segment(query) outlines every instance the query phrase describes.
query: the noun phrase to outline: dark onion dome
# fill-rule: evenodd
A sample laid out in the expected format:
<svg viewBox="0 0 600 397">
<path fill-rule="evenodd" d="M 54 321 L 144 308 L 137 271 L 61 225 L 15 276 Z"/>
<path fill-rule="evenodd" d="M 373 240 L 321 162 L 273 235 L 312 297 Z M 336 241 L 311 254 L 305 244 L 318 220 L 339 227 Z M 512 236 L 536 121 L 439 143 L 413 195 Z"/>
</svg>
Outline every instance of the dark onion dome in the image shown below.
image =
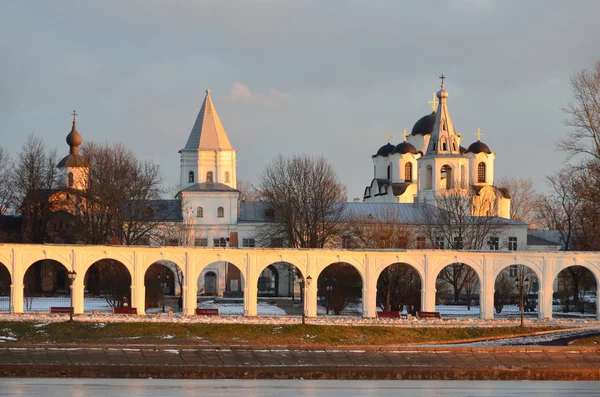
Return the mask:
<svg viewBox="0 0 600 397">
<path fill-rule="evenodd" d="M 393 154 L 399 153 L 400 154 L 407 154 L 405 153 L 417 154 L 417 150 L 414 145 L 406 141 L 404 141 L 396 146 L 392 153 Z"/>
<path fill-rule="evenodd" d="M 417 121 L 412 128 L 411 135 L 426 135 L 431 133 L 433 129 L 435 122 L 436 117 L 436 113 L 434 110 L 431 114 L 424 116 Z"/>
<path fill-rule="evenodd" d="M 470 152 L 475 154 L 482 153 L 490 154 L 492 153 L 489 147 L 484 143 L 480 141 L 476 141 L 468 147 L 467 152 Z"/>
<path fill-rule="evenodd" d="M 468 150 L 466 150 L 468 149 L 462 146 L 460 146 L 460 154 L 466 154 Z"/>
<path fill-rule="evenodd" d="M 388 141 L 388 143 L 380 148 L 377 152 L 375 156 L 382 156 L 386 157 L 392 153 L 395 147 L 395 146 L 391 144 Z"/>
</svg>

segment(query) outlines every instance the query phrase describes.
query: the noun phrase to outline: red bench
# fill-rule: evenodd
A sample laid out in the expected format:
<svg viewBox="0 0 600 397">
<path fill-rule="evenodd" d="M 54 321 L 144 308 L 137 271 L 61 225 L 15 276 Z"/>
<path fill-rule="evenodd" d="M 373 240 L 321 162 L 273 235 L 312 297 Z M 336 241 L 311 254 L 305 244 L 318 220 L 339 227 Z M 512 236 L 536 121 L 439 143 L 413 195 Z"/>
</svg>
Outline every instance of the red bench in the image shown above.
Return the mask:
<svg viewBox="0 0 600 397">
<path fill-rule="evenodd" d="M 213 316 L 220 316 L 219 309 L 207 308 L 196 308 L 196 315 Z"/>
<path fill-rule="evenodd" d="M 400 312 L 398 311 L 380 311 L 378 312 L 377 313 L 377 317 L 380 318 L 400 318 Z"/>
<path fill-rule="evenodd" d="M 116 314 L 136 315 L 137 315 L 137 308 L 127 307 L 114 307 L 113 309 L 113 313 Z"/>
<path fill-rule="evenodd" d="M 49 309 L 49 313 L 52 314 L 69 314 L 71 311 L 71 307 L 50 307 Z"/>
<path fill-rule="evenodd" d="M 440 312 L 417 312 L 417 317 L 421 319 L 431 319 L 429 318 L 437 319 L 441 319 L 441 315 Z"/>
</svg>

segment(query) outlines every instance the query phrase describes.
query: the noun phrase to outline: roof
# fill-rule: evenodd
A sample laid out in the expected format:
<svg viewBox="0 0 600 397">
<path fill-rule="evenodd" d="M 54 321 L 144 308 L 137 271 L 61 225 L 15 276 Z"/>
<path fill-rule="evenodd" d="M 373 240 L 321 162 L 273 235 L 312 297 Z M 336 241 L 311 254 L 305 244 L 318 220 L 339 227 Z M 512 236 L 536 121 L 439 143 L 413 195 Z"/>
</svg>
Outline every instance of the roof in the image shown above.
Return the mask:
<svg viewBox="0 0 600 397">
<path fill-rule="evenodd" d="M 69 154 L 69 155 L 65 157 L 61 160 L 57 166 L 57 168 L 72 167 L 88 167 L 90 166 L 88 161 L 83 157 L 77 154 Z"/>
<path fill-rule="evenodd" d="M 527 245 L 530 246 L 530 245 L 535 246 L 549 246 L 547 245 L 555 246 L 559 246 L 562 244 L 559 242 L 553 242 L 534 235 L 528 233 L 527 236 Z"/>
<path fill-rule="evenodd" d="M 158 200 L 136 201 L 128 201 L 125 206 L 124 211 L 131 209 L 131 211 L 136 212 L 144 210 L 144 221 L 152 222 L 175 221 L 182 221 L 181 204 L 179 200 L 169 199 L 156 199 Z"/>
<path fill-rule="evenodd" d="M 412 128 L 411 135 L 426 135 L 431 133 L 433 129 L 436 117 L 436 113 L 434 110 L 432 113 L 424 116 L 417 121 Z"/>
<path fill-rule="evenodd" d="M 482 152 L 487 154 L 491 154 L 492 153 L 488 145 L 480 141 L 477 141 L 473 143 L 468 147 L 467 152 L 471 152 L 475 154 L 478 154 Z"/>
<path fill-rule="evenodd" d="M 388 143 L 381 147 L 374 156 L 371 157 L 382 156 L 386 157 L 389 155 L 394 151 L 395 146 L 388 142 Z"/>
<path fill-rule="evenodd" d="M 211 99 L 210 94 L 210 89 L 206 89 L 206 96 L 190 134 L 187 142 L 183 150 L 233 150 L 226 133 Z"/>
<path fill-rule="evenodd" d="M 399 153 L 402 154 L 410 153 L 413 154 L 417 154 L 417 150 L 414 145 L 406 141 L 404 141 L 396 146 L 392 153 L 393 154 Z"/>
<path fill-rule="evenodd" d="M 202 182 L 204 183 L 196 183 L 189 186 L 181 190 L 183 192 L 201 191 L 204 192 L 238 192 L 240 191 L 222 183 Z"/>
<path fill-rule="evenodd" d="M 261 202 L 250 202 L 240 201 L 240 209 L 238 222 L 271 222 L 277 220 L 273 213 L 270 217 L 267 214 L 267 210 L 269 209 L 269 205 L 265 203 Z"/>
</svg>

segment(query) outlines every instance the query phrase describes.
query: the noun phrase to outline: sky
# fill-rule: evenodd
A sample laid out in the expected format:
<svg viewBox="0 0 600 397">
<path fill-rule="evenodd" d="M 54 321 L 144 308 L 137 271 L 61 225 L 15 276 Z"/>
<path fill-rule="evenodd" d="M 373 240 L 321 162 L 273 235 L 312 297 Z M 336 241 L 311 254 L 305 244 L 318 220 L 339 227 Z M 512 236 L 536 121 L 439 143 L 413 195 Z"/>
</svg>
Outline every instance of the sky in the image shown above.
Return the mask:
<svg viewBox="0 0 600 397">
<path fill-rule="evenodd" d="M 358 1 L 204 0 L 114 0 L 92 1 L 64 0 L 4 0 L 0 1 L 0 146 L 15 156 L 31 133 L 42 138 L 48 147 L 57 149 L 60 156 L 69 154 L 65 138 L 71 128 L 71 113 L 76 108 L 78 129 L 85 141 L 122 142 L 140 157 L 160 164 L 167 186 L 179 182 L 179 150 L 184 147 L 208 87 L 233 147 L 238 150 L 238 178 L 256 185 L 262 171 L 277 153 L 323 155 L 329 160 L 348 189 L 348 198 L 361 197 L 373 174 L 372 155 L 386 142 L 388 131 L 394 144 L 401 143 L 403 128 L 410 130 L 418 119 L 431 111 L 428 101 L 439 88 L 441 73 L 447 76 L 448 105 L 456 130 L 463 135 L 465 148 L 476 139 L 477 128 L 481 128 L 482 140 L 496 153 L 495 177 L 532 178 L 538 191 L 546 191 L 544 178 L 560 169 L 567 160 L 565 153 L 556 150 L 556 140 L 568 133 L 562 108 L 571 100 L 570 74 L 590 67 L 599 59 L 600 1 L 592 0 L 555 1 L 551 0 Z"/>
</svg>

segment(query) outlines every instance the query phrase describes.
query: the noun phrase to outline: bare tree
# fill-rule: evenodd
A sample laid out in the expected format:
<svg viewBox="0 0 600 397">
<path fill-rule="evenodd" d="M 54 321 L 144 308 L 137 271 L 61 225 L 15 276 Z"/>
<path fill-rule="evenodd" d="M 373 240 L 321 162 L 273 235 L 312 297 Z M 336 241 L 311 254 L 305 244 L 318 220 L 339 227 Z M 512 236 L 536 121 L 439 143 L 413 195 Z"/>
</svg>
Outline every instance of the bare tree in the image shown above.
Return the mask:
<svg viewBox="0 0 600 397">
<path fill-rule="evenodd" d="M 147 244 L 160 237 L 160 228 L 175 209 L 166 201 L 160 200 L 163 189 L 161 185 L 163 180 L 158 165 L 145 161 L 138 160 L 132 152 L 121 144 L 98 144 L 94 142 L 88 142 L 82 145 L 82 153 L 90 163 L 89 173 L 86 190 L 78 212 L 83 224 L 85 242 L 99 244 L 117 239 L 126 245 Z"/>
<path fill-rule="evenodd" d="M 306 155 L 294 155 L 288 158 L 280 154 L 266 168 L 262 174 L 258 190 L 266 211 L 272 211 L 276 222 L 270 222 L 261 227 L 261 234 L 267 245 L 278 239 L 283 239 L 288 247 L 309 248 L 322 248 L 339 235 L 343 225 L 345 209 L 346 191 L 332 167 L 324 157 L 313 157 Z"/>
<path fill-rule="evenodd" d="M 545 199 L 542 215 L 546 227 L 550 229 L 559 231 L 566 251 L 572 249 L 573 238 L 577 225 L 577 216 L 583 202 L 582 196 L 577 191 L 577 182 L 574 176 L 578 171 L 572 168 L 566 168 L 556 175 L 546 177 L 547 183 L 551 190 L 549 195 Z"/>
<path fill-rule="evenodd" d="M 239 200 L 243 202 L 256 202 L 260 201 L 260 196 L 258 190 L 250 183 L 240 179 L 238 179 L 237 184 L 237 189 L 240 191 Z"/>
<path fill-rule="evenodd" d="M 401 248 L 412 248 L 414 245 L 414 226 L 405 224 L 401 218 L 398 206 L 381 204 L 374 213 L 368 214 L 348 214 L 347 227 L 346 233 L 343 238 L 351 241 L 348 248 L 378 248 L 382 249 Z"/>
<path fill-rule="evenodd" d="M 571 89 L 573 97 L 568 105 L 562 111 L 568 116 L 565 121 L 565 125 L 570 128 L 570 133 L 558 142 L 558 147 L 573 156 L 584 154 L 596 159 L 600 161 L 600 60 L 598 60 L 590 70 L 582 70 L 576 73 L 571 76 Z"/>
<path fill-rule="evenodd" d="M 544 204 L 542 196 L 535 191 L 532 179 L 518 178 L 503 178 L 498 181 L 498 187 L 507 189 L 510 193 L 511 198 L 510 215 L 511 219 L 522 222 L 529 223 L 535 222 L 538 218 Z"/>
<path fill-rule="evenodd" d="M 57 187 L 58 177 L 56 150 L 47 150 L 42 140 L 34 135 L 30 135 L 16 158 L 11 179 L 15 192 L 16 201 L 21 205 L 23 235 L 26 242 L 39 243 L 45 242 L 47 235 L 46 229 L 49 216 L 52 211 L 51 193 Z"/>
<path fill-rule="evenodd" d="M 14 204 L 14 190 L 12 181 L 11 176 L 12 162 L 8 153 L 0 146 L 0 216 L 4 214 L 8 208 L 10 206 Z"/>
</svg>

